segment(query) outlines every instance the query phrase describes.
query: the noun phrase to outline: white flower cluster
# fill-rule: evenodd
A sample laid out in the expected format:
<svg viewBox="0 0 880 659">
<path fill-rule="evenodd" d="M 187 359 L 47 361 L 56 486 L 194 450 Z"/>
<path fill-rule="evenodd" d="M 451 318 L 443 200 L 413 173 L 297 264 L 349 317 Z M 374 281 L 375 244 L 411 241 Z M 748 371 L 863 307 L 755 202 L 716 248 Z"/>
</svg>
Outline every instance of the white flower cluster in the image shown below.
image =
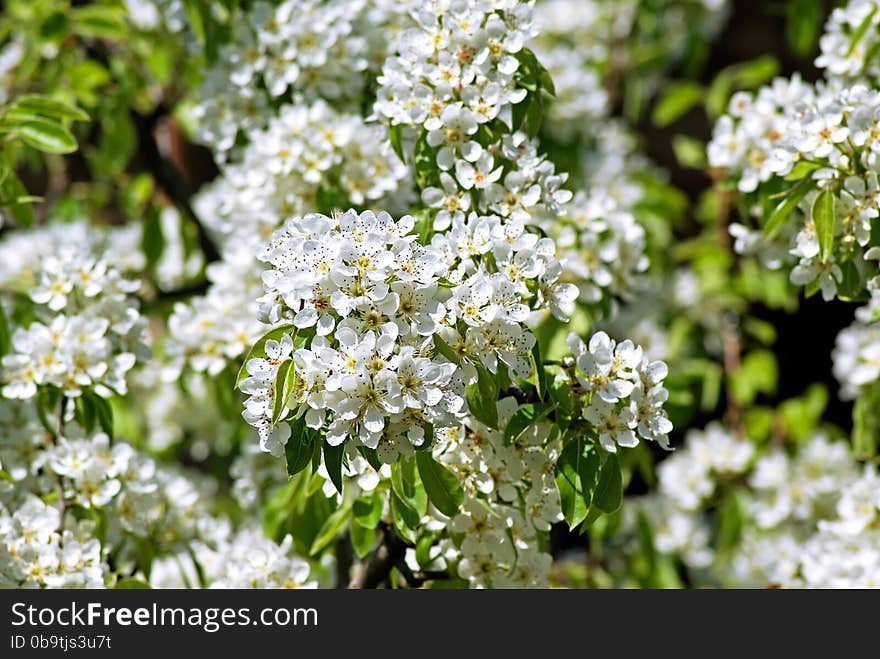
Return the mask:
<svg viewBox="0 0 880 659">
<path fill-rule="evenodd" d="M 260 300 L 264 320 L 272 324 L 291 323 L 295 332 L 315 333 L 308 346 L 295 350 L 290 334 L 265 344 L 267 359 L 251 359 L 246 366 L 250 376 L 240 388 L 250 395 L 244 418 L 260 429 L 264 447 L 278 454 L 282 446 L 269 429 L 278 364 L 293 359 L 297 388 L 287 405 L 305 413 L 308 426 L 319 429 L 328 420 L 327 441 L 334 445 L 354 437 L 389 461 L 424 441 L 423 426 L 427 422 L 440 429 L 454 424 L 463 410 L 463 385 L 476 376 L 470 361 L 478 360 L 494 374 L 502 362 L 519 378 L 530 373 L 529 355 L 536 339 L 521 325 L 530 314 L 530 304 L 549 305 L 564 318 L 568 286 L 555 281 L 562 266 L 555 260 L 553 242 L 525 231 L 523 224 L 472 214 L 465 220 L 456 220 L 448 234 L 436 234 L 429 245 L 421 245 L 413 233 L 414 219 L 406 216 L 395 222 L 387 213 L 349 211 L 331 218 L 318 214 L 292 218 L 272 238 L 258 258 L 273 267 L 262 275 L 267 292 Z M 462 360 L 462 368 L 434 355 L 433 336 L 438 335 Z"/>
<path fill-rule="evenodd" d="M 683 448 L 666 458 L 658 467 L 659 491 L 680 509 L 686 511 L 697 511 L 715 492 L 717 481 L 738 476 L 748 471 L 754 456 L 754 448 L 748 440 L 736 437 L 720 423 L 712 423 L 703 430 L 688 431 Z"/>
<path fill-rule="evenodd" d="M 184 365 L 213 376 L 221 372 L 231 361 L 242 356 L 265 327 L 256 319 L 255 297 L 260 293 L 259 267 L 255 260 L 246 253 L 229 253 L 223 260 L 209 265 L 205 272 L 210 283 L 206 295 L 195 297 L 187 303 L 178 302 L 168 320 L 167 353 L 171 360 L 170 375 L 178 375 Z"/>
<path fill-rule="evenodd" d="M 816 66 L 826 70 L 829 76 L 845 79 L 856 79 L 868 77 L 876 81 L 880 75 L 880 63 L 876 59 L 876 49 L 880 40 L 880 4 L 876 0 L 850 0 L 845 6 L 834 9 L 829 18 L 819 44 L 821 53 L 816 60 Z"/>
<path fill-rule="evenodd" d="M 868 388 L 880 382 L 880 274 L 867 281 L 866 287 L 870 297 L 865 305 L 856 310 L 856 321 L 838 334 L 832 355 L 833 363 L 833 372 L 841 385 L 840 395 L 844 399 L 855 399 Z M 880 247 L 872 247 L 865 254 L 866 259 L 880 260 Z"/>
<path fill-rule="evenodd" d="M 392 208 L 403 208 L 411 194 L 406 183 L 408 170 L 390 148 L 385 127 L 365 124 L 359 115 L 340 113 L 321 100 L 308 105 L 285 105 L 265 129 L 251 134 L 251 143 L 242 151 L 240 161 L 224 166 L 223 176 L 200 193 L 194 206 L 222 247 L 223 261 L 208 266 L 209 293 L 177 305 L 169 321 L 168 351 L 180 366 L 187 365 L 198 371 L 214 375 L 244 353 L 266 328 L 258 320 L 254 300 L 259 296 L 261 265 L 253 258 L 257 247 L 288 217 L 311 212 L 318 206 L 318 195 L 332 187 L 339 204 L 380 203 Z"/>
<path fill-rule="evenodd" d="M 161 26 L 170 32 L 181 32 L 188 28 L 186 2 L 182 0 L 124 0 L 125 7 L 129 18 L 136 27 L 143 30 L 155 30 Z"/>
<path fill-rule="evenodd" d="M 872 224 L 878 216 L 880 132 L 880 93 L 858 84 L 843 89 L 834 83 L 810 87 L 795 77 L 789 80 L 778 79 L 753 97 L 747 93 L 736 94 L 731 101 L 729 113 L 719 120 L 709 147 L 710 165 L 728 169 L 742 192 L 752 192 L 763 182 L 792 175 L 795 167 L 807 167 L 802 176 L 812 180 L 814 188 L 804 195 L 798 205 L 802 221 L 788 242 L 788 256 L 781 253 L 778 243 L 758 248 L 759 234 L 737 225 L 731 228 L 739 250 L 763 253 L 762 260 L 769 265 L 779 265 L 787 261 L 796 261 L 789 278 L 797 285 L 816 284 L 827 301 L 835 296 L 844 281 L 844 268 L 854 269 L 856 278 L 877 268 L 869 263 Z M 811 218 L 811 208 L 822 189 L 833 193 L 834 245 L 829 254 L 823 258 L 817 231 Z"/>
<path fill-rule="evenodd" d="M 880 587 L 880 553 L 877 549 L 880 533 L 880 482 L 875 465 L 860 466 L 851 455 L 847 444 L 817 434 L 805 440 L 790 452 L 774 446 L 759 454 L 750 439 L 736 437 L 719 424 L 712 424 L 703 431 L 689 432 L 683 448 L 663 461 L 658 468 L 659 493 L 637 500 L 628 509 L 642 512 L 650 522 L 656 550 L 679 558 L 691 569 L 690 578 L 695 585 L 738 587 L 833 588 L 857 588 Z M 731 554 L 722 561 L 716 560 L 716 532 L 708 524 L 718 513 L 719 500 L 735 491 L 743 534 L 729 550 Z M 624 523 L 632 534 L 634 519 Z M 742 489 L 742 481 L 748 482 L 749 490 Z"/>
<path fill-rule="evenodd" d="M 524 101 L 528 91 L 517 82 L 516 74 L 522 65 L 517 58 L 533 33 L 531 3 L 502 0 L 477 3 L 424 0 L 411 12 L 418 26 L 402 32 L 394 43 L 393 52 L 383 67 L 375 110 L 398 130 L 408 129 L 407 137 L 421 140 L 440 171 L 438 179 L 421 191 L 424 204 L 437 210 L 434 230 L 446 230 L 452 220 L 473 210 L 519 220 L 557 214 L 572 195 L 562 187 L 568 175 L 556 173 L 553 163 L 537 153 L 536 143 L 521 132 L 513 132 L 513 106 Z"/>
<path fill-rule="evenodd" d="M 880 381 L 880 323 L 867 324 L 856 322 L 838 334 L 832 355 L 833 363 L 833 372 L 841 385 L 841 397 L 848 400 L 856 398 L 864 388 Z"/>
<path fill-rule="evenodd" d="M 732 578 L 744 586 L 764 586 L 772 584 L 784 587 L 853 588 L 880 587 L 880 553 L 877 548 L 880 537 L 880 480 L 873 465 L 860 470 L 844 444 L 816 436 L 793 458 L 781 452 L 771 452 L 757 461 L 750 482 L 757 493 L 750 507 L 757 525 L 744 539 L 731 565 Z"/>
<path fill-rule="evenodd" d="M 643 514 L 650 524 L 655 549 L 663 554 L 680 558 L 692 570 L 702 570 L 712 565 L 716 555 L 711 543 L 712 533 L 705 513 L 706 509 L 714 505 L 723 484 L 736 481 L 749 472 L 755 457 L 755 449 L 748 439 L 735 436 L 722 424 L 714 422 L 702 430 L 690 430 L 686 435 L 683 446 L 665 458 L 657 468 L 658 487 L 656 493 L 636 498 L 624 504 L 624 511 L 628 511 L 624 525 L 625 533 L 633 534 L 636 527 L 636 514 Z"/>
<path fill-rule="evenodd" d="M 193 553 L 186 552 L 162 558 L 154 563 L 150 581 L 155 588 L 186 588 L 199 587 L 203 579 L 206 587 L 214 589 L 309 589 L 317 587 L 317 581 L 309 580 L 311 568 L 308 563 L 295 553 L 290 535 L 286 537 L 280 545 L 264 537 L 259 527 L 246 527 L 233 531 L 228 523 L 212 520 L 207 526 L 207 537 L 190 545 Z M 198 560 L 198 569 L 192 559 Z"/>
<path fill-rule="evenodd" d="M 0 284 L 6 289 L 27 292 L 36 286 L 44 264 L 48 259 L 55 258 L 63 251 L 80 253 L 84 261 L 99 259 L 113 266 L 119 272 L 127 276 L 143 271 L 146 261 L 140 248 L 141 242 L 140 224 L 132 223 L 116 227 L 96 228 L 82 220 L 68 223 L 52 223 L 26 230 L 6 233 L 0 243 Z"/>
<path fill-rule="evenodd" d="M 261 129 L 273 115 L 271 100 L 288 98 L 291 93 L 304 95 L 309 102 L 319 96 L 333 102 L 359 101 L 366 91 L 369 80 L 385 57 L 388 35 L 409 22 L 406 2 L 383 0 L 287 0 L 276 6 L 264 1 L 252 3 L 247 9 L 234 12 L 230 19 L 233 36 L 230 42 L 221 48 L 217 61 L 207 69 L 193 111 L 198 139 L 213 147 L 221 158 L 234 147 L 240 130 Z"/>
<path fill-rule="evenodd" d="M 619 79 L 632 73 L 645 96 L 652 96 L 661 86 L 665 69 L 683 56 L 691 40 L 714 35 L 722 25 L 727 13 L 727 0 L 662 0 L 658 2 L 643 2 L 639 0 L 542 0 L 536 7 L 535 20 L 540 32 L 533 46 L 539 59 L 552 75 L 556 93 L 548 113 L 547 131 L 561 142 L 595 136 L 597 120 L 605 119 L 611 111 L 611 101 L 618 93 Z M 645 61 L 644 52 L 652 53 L 651 63 Z"/>
<path fill-rule="evenodd" d="M 136 301 L 130 294 L 139 288 L 139 282 L 126 279 L 105 260 L 86 250 L 72 246 L 62 247 L 43 260 L 35 286 L 30 292 L 31 300 L 41 306 L 38 317 L 46 318 L 45 322 L 36 321 L 26 328 L 17 328 L 12 335 L 12 351 L 2 359 L 3 395 L 8 398 L 30 398 L 36 395 L 38 386 L 51 385 L 61 390 L 66 397 L 82 396 L 83 388 L 92 387 L 99 395 L 107 397 L 113 392 L 126 393 L 126 375 L 137 359 L 148 354 L 144 337 L 145 321 L 139 314 Z"/>
<path fill-rule="evenodd" d="M 28 495 L 26 502 L 10 513 L 0 501 L 0 588 L 103 588 L 108 568 L 103 559 L 100 542 L 92 536 L 94 522 L 84 520 L 67 528 L 61 528 L 61 516 L 59 510 L 45 503 L 38 496 Z"/>
<path fill-rule="evenodd" d="M 471 417 L 466 424 L 439 431 L 434 455 L 457 475 L 465 490 L 465 501 L 461 511 L 447 523 L 453 537 L 438 551 L 448 564 L 454 564 L 458 574 L 474 587 L 510 588 L 547 587 L 551 556 L 541 550 L 537 533 L 549 531 L 551 524 L 562 520 L 559 497 L 554 478 L 556 460 L 561 449 L 561 440 L 548 421 L 532 426 L 513 444 L 505 444 L 502 431 L 492 430 Z M 497 402 L 499 427 L 503 428 L 520 406 L 514 398 L 505 398 Z"/>
<path fill-rule="evenodd" d="M 722 484 L 732 482 L 749 472 L 755 455 L 754 447 L 748 439 L 737 437 L 719 423 L 713 422 L 701 430 L 689 430 L 685 438 L 684 446 L 664 459 L 657 468 L 657 492 L 624 503 L 624 511 L 629 511 L 623 527 L 631 534 L 635 526 L 635 514 L 643 514 L 649 522 L 653 535 L 654 547 L 662 554 L 679 557 L 690 569 L 699 570 L 709 567 L 715 559 L 715 549 L 711 546 L 712 534 L 705 513 L 706 509 L 713 505 Z"/>
<path fill-rule="evenodd" d="M 617 446 L 634 447 L 639 443 L 639 438 L 655 441 L 668 450 L 668 433 L 673 429 L 663 406 L 669 394 L 662 384 L 669 370 L 664 362 L 646 358 L 641 347 L 634 345 L 630 339 L 617 343 L 604 332 L 595 332 L 586 345 L 576 334 L 570 334 L 567 343 L 574 357 L 576 378 L 585 393 L 590 393 L 589 403 L 584 407 L 583 417 L 595 427 L 600 445 L 609 452 L 617 452 Z"/>
<path fill-rule="evenodd" d="M 740 92 L 733 95 L 726 115 L 722 116 L 715 125 L 712 139 L 707 149 L 710 166 L 727 169 L 729 174 L 737 178 L 739 191 L 751 192 L 786 168 L 790 169 L 795 160 L 786 147 L 794 145 L 793 138 L 802 134 L 797 124 L 803 104 L 813 102 L 816 92 L 812 86 L 802 81 L 796 73 L 791 79 L 776 78 L 771 85 L 763 87 L 755 94 Z M 832 143 L 826 140 L 822 151 L 825 158 L 830 152 Z M 819 134 L 824 126 L 816 125 L 812 133 Z"/>
<path fill-rule="evenodd" d="M 645 231 L 630 212 L 622 208 L 617 200 L 600 191 L 589 195 L 580 190 L 566 209 L 566 213 L 559 221 L 546 223 L 549 232 L 554 235 L 562 258 L 566 265 L 567 279 L 576 283 L 581 301 L 592 303 L 598 302 L 606 295 L 628 298 L 638 287 L 638 277 L 647 270 L 649 263 L 645 252 Z"/>
</svg>

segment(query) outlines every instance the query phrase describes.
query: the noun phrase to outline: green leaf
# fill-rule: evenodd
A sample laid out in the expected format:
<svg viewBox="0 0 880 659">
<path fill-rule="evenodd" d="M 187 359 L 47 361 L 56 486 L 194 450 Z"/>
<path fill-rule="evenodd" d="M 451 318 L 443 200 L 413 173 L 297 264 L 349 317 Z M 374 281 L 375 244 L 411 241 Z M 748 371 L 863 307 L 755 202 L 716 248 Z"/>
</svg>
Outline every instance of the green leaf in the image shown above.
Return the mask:
<svg viewBox="0 0 880 659">
<path fill-rule="evenodd" d="M 151 206 L 145 214 L 141 240 L 141 244 L 142 250 L 149 266 L 155 266 L 160 259 L 165 247 L 165 239 L 162 228 L 160 211 L 156 208 Z"/>
<path fill-rule="evenodd" d="M 823 15 L 820 3 L 815 0 L 789 0 L 787 9 L 786 35 L 789 44 L 794 52 L 800 56 L 809 55 L 815 47 L 822 23 Z"/>
<path fill-rule="evenodd" d="M 38 389 L 36 400 L 38 416 L 42 424 L 47 431 L 55 437 L 59 426 L 57 422 L 59 411 L 60 392 L 55 388 L 51 386 L 43 386 Z"/>
<path fill-rule="evenodd" d="M 854 51 L 871 26 L 875 15 L 878 9 L 877 5 L 873 5 L 870 12 L 865 17 L 862 21 L 852 33 L 850 37 L 850 41 L 848 49 L 846 53 L 846 57 L 849 57 Z"/>
<path fill-rule="evenodd" d="M 592 502 L 595 507 L 605 513 L 613 513 L 620 507 L 622 500 L 622 475 L 617 457 L 613 454 L 609 454 L 600 469 L 597 484 L 593 494 Z"/>
<path fill-rule="evenodd" d="M 63 154 L 70 153 L 76 150 L 77 144 L 75 139 L 68 129 L 56 122 L 47 120 L 33 120 L 18 126 L 17 131 L 23 141 L 41 151 L 48 153 Z"/>
<path fill-rule="evenodd" d="M 319 433 L 307 427 L 303 417 L 291 421 L 291 434 L 285 447 L 285 453 L 288 475 L 293 476 L 306 468 L 311 463 Z"/>
<path fill-rule="evenodd" d="M 72 10 L 73 31 L 82 36 L 113 40 L 121 40 L 126 36 L 125 13 L 121 8 L 97 5 L 89 5 Z"/>
<path fill-rule="evenodd" d="M 820 164 L 813 162 L 799 161 L 787 175 L 783 177 L 785 181 L 798 181 L 809 175 L 821 167 Z"/>
<path fill-rule="evenodd" d="M 543 68 L 538 62 L 533 52 L 527 48 L 523 48 L 516 53 L 516 57 L 519 61 L 519 65 L 514 75 L 514 79 L 518 87 L 520 87 L 532 92 L 537 91 L 540 82 L 541 72 Z"/>
<path fill-rule="evenodd" d="M 420 517 L 416 510 L 404 500 L 392 489 L 390 495 L 391 509 L 394 521 L 394 525 L 399 535 L 410 542 L 414 542 L 415 538 L 415 532 L 419 525 Z"/>
<path fill-rule="evenodd" d="M 436 151 L 427 143 L 427 131 L 422 131 L 414 146 L 414 168 L 416 176 L 416 182 L 420 190 L 424 190 L 425 188 L 439 185 L 439 170 L 436 161 Z"/>
<path fill-rule="evenodd" d="M 553 410 L 555 405 L 551 403 L 531 403 L 522 406 L 513 415 L 504 430 L 504 443 L 509 445 L 515 443 L 525 431 L 535 424 Z"/>
<path fill-rule="evenodd" d="M 661 94 L 653 110 L 651 119 L 653 124 L 659 127 L 664 127 L 674 122 L 703 100 L 704 88 L 699 84 L 688 81 L 670 82 Z"/>
<path fill-rule="evenodd" d="M 55 99 L 37 95 L 24 95 L 16 99 L 12 106 L 10 111 L 20 110 L 37 116 L 55 119 L 69 119 L 81 121 L 88 121 L 90 117 L 87 113 L 75 106 Z"/>
<path fill-rule="evenodd" d="M 599 454 L 592 443 L 585 442 L 582 437 L 575 437 L 566 443 L 556 465 L 556 482 L 560 497 L 561 506 L 564 518 L 571 530 L 586 519 L 591 503 L 593 489 L 599 467 Z"/>
<path fill-rule="evenodd" d="M 815 181 L 810 178 L 804 178 L 791 189 L 784 198 L 777 206 L 765 224 L 763 233 L 765 238 L 770 238 L 779 230 L 785 221 L 798 205 L 801 201 L 815 185 Z"/>
<path fill-rule="evenodd" d="M 382 463 L 378 456 L 376 449 L 371 449 L 362 445 L 358 445 L 358 450 L 361 454 L 373 468 L 377 473 L 382 467 Z"/>
<path fill-rule="evenodd" d="M 439 334 L 433 334 L 433 341 L 436 352 L 443 356 L 453 364 L 460 365 L 461 361 L 459 357 L 445 341 L 445 340 L 441 338 Z"/>
<path fill-rule="evenodd" d="M 285 408 L 285 397 L 284 392 L 285 384 L 289 372 L 294 370 L 292 358 L 279 364 L 276 374 L 274 389 L 273 404 L 271 418 L 272 427 L 276 425 L 280 419 Z"/>
<path fill-rule="evenodd" d="M 549 391 L 549 382 L 546 370 L 543 361 L 540 349 L 539 342 L 536 340 L 532 349 L 531 355 L 533 363 L 533 367 L 536 375 L 536 390 L 540 399 L 544 400 Z"/>
<path fill-rule="evenodd" d="M 350 535 L 352 546 L 359 559 L 365 558 L 372 548 L 376 537 L 375 528 L 365 527 L 356 520 L 353 520 L 350 527 Z"/>
<path fill-rule="evenodd" d="M 543 115 L 544 111 L 543 100 L 539 94 L 535 94 L 528 106 L 525 119 L 526 127 L 526 134 L 534 140 L 537 136 L 543 123 Z"/>
<path fill-rule="evenodd" d="M 684 135 L 679 134 L 672 137 L 672 144 L 673 152 L 677 161 L 682 167 L 686 167 L 694 169 L 705 169 L 707 165 L 706 147 L 704 143 L 697 139 Z"/>
<path fill-rule="evenodd" d="M 324 463 L 331 480 L 337 491 L 342 495 L 343 489 L 343 483 L 342 468 L 345 451 L 345 444 L 344 442 L 336 446 L 331 446 L 328 442 L 323 441 L 323 449 Z"/>
<path fill-rule="evenodd" d="M 853 410 L 853 446 L 856 456 L 863 460 L 872 458 L 877 455 L 878 442 L 880 438 L 880 383 L 876 382 L 862 391 L 856 400 Z"/>
<path fill-rule="evenodd" d="M 811 214 L 819 246 L 819 257 L 822 262 L 827 262 L 833 248 L 835 227 L 834 196 L 830 190 L 822 190 L 813 202 Z"/>
<path fill-rule="evenodd" d="M 366 528 L 372 529 L 376 528 L 381 518 L 384 507 L 384 497 L 381 491 L 375 490 L 373 492 L 362 495 L 354 501 L 352 510 L 354 519 Z"/>
<path fill-rule="evenodd" d="M 727 556 L 736 547 L 739 542 L 744 522 L 743 509 L 736 491 L 731 489 L 724 498 L 719 507 L 717 524 L 716 551 L 723 556 Z"/>
<path fill-rule="evenodd" d="M 490 428 L 498 428 L 498 419 L 496 403 L 499 391 L 497 383 L 491 374 L 481 362 L 475 363 L 478 376 L 477 382 L 466 386 L 465 395 L 471 414 L 479 421 Z"/>
<path fill-rule="evenodd" d="M 249 375 L 246 368 L 248 361 L 255 358 L 266 358 L 265 345 L 268 340 L 280 341 L 283 336 L 297 330 L 292 324 L 285 324 L 269 331 L 254 343 L 243 361 L 236 378 L 236 389 L 242 380 L 246 379 Z"/>
<path fill-rule="evenodd" d="M 76 398 L 74 403 L 76 419 L 88 435 L 93 432 L 96 418 L 95 407 L 91 396 L 83 392 L 83 395 Z"/>
<path fill-rule="evenodd" d="M 402 144 L 402 126 L 398 124 L 390 126 L 388 130 L 389 140 L 394 151 L 397 155 L 401 162 L 405 162 L 405 159 Z"/>
<path fill-rule="evenodd" d="M 433 505 L 442 513 L 448 517 L 452 517 L 459 511 L 464 499 L 464 493 L 461 485 L 453 472 L 435 460 L 428 451 L 420 451 L 415 454 L 416 462 L 421 480 L 424 485 L 428 497 Z"/>
<path fill-rule="evenodd" d="M 415 550 L 415 558 L 420 567 L 425 568 L 431 564 L 432 560 L 430 553 L 436 539 L 434 535 L 430 533 L 426 533 L 419 538 Z"/>
<path fill-rule="evenodd" d="M 0 186 L 0 206 L 5 207 L 12 216 L 17 225 L 27 228 L 33 224 L 33 210 L 30 201 L 30 197 L 18 177 L 14 172 L 9 171 Z"/>
<path fill-rule="evenodd" d="M 351 512 L 351 502 L 346 502 L 341 505 L 333 514 L 328 517 L 323 525 L 318 532 L 309 549 L 309 556 L 315 556 L 336 538 L 347 523 Z"/>
<path fill-rule="evenodd" d="M 107 400 L 100 396 L 94 395 L 93 399 L 97 420 L 103 432 L 107 434 L 112 439 L 114 436 L 114 420 L 112 407 Z"/>
<path fill-rule="evenodd" d="M 48 41 L 60 40 L 66 32 L 68 23 L 66 14 L 60 10 L 49 13 L 40 25 L 39 32 L 40 37 Z"/>
</svg>

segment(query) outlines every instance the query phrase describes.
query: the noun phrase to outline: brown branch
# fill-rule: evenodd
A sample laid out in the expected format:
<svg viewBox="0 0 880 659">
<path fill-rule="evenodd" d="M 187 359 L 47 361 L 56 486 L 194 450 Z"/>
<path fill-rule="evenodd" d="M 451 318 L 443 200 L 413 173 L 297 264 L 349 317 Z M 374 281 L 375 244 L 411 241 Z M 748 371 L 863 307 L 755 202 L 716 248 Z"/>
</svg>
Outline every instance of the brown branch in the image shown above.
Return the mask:
<svg viewBox="0 0 880 659">
<path fill-rule="evenodd" d="M 350 583 L 348 588 L 359 589 L 376 588 L 388 579 L 393 568 L 400 563 L 404 561 L 406 548 L 405 542 L 399 538 L 390 526 L 384 522 L 380 522 L 379 528 L 382 535 L 382 540 L 379 546 L 366 560 Z"/>
<path fill-rule="evenodd" d="M 423 586 L 426 582 L 451 578 L 447 571 L 434 570 L 414 571 L 410 569 L 405 560 L 407 545 L 395 532 L 392 526 L 384 522 L 380 522 L 379 529 L 382 535 L 382 540 L 379 546 L 365 561 L 349 584 L 350 589 L 362 589 L 375 588 L 390 581 L 391 571 L 396 567 L 409 587 L 418 588 Z"/>
<path fill-rule="evenodd" d="M 335 548 L 336 563 L 337 589 L 343 589 L 347 586 L 350 576 L 351 568 L 353 563 L 352 546 L 349 535 L 346 533 L 337 538 Z"/>
<path fill-rule="evenodd" d="M 151 174 L 165 194 L 183 216 L 194 224 L 197 232 L 199 244 L 207 263 L 220 260 L 220 254 L 205 226 L 195 212 L 191 203 L 193 193 L 184 176 L 172 162 L 161 154 L 155 134 L 155 130 L 160 120 L 167 115 L 167 109 L 160 105 L 149 115 L 144 115 L 132 110 L 131 115 L 138 137 L 144 169 Z"/>
</svg>

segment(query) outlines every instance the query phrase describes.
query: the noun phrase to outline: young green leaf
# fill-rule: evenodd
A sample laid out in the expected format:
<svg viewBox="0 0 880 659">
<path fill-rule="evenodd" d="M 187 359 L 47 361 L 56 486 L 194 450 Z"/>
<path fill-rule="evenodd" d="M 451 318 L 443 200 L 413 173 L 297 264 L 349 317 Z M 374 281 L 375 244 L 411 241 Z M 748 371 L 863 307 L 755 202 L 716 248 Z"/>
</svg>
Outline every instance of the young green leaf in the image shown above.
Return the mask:
<svg viewBox="0 0 880 659">
<path fill-rule="evenodd" d="M 311 462 L 318 436 L 317 432 L 307 427 L 302 417 L 291 422 L 291 433 L 285 448 L 285 456 L 287 464 L 287 473 L 291 477 L 308 467 Z"/>
<path fill-rule="evenodd" d="M 40 117 L 55 119 L 69 119 L 83 121 L 89 121 L 89 115 L 78 107 L 55 99 L 37 95 L 24 95 L 16 99 L 9 112 L 22 111 Z"/>
<path fill-rule="evenodd" d="M 574 528 L 586 518 L 589 511 L 592 496 L 591 492 L 594 486 L 599 465 L 599 456 L 594 446 L 584 441 L 583 437 L 576 437 L 566 443 L 556 465 L 556 479 L 563 515 L 570 528 Z"/>
<path fill-rule="evenodd" d="M 654 126 L 665 127 L 679 119 L 702 100 L 705 89 L 699 84 L 688 81 L 670 82 L 661 94 L 653 110 L 651 119 Z"/>
<path fill-rule="evenodd" d="M 384 506 L 384 497 L 381 491 L 375 490 L 368 494 L 364 494 L 354 501 L 353 506 L 353 518 L 359 523 L 365 527 L 371 529 L 375 529 L 381 519 Z"/>
<path fill-rule="evenodd" d="M 609 513 L 615 512 L 620 507 L 622 500 L 622 475 L 617 457 L 613 454 L 609 454 L 600 469 L 597 485 L 593 493 L 593 505 L 602 512 Z"/>
<path fill-rule="evenodd" d="M 539 342 L 535 341 L 534 345 L 531 352 L 531 356 L 536 377 L 536 390 L 540 399 L 544 400 L 549 388 L 549 382 L 546 370 L 543 361 L 540 349 Z"/>
<path fill-rule="evenodd" d="M 158 209 L 154 207 L 150 207 L 144 215 L 144 224 L 141 239 L 141 246 L 148 265 L 155 266 L 160 259 L 165 247 L 165 239 L 162 228 L 161 221 L 161 215 Z"/>
<path fill-rule="evenodd" d="M 351 502 L 344 502 L 339 508 L 328 517 L 314 539 L 309 549 L 309 556 L 315 556 L 336 538 L 348 522 L 351 510 Z"/>
<path fill-rule="evenodd" d="M 436 352 L 443 356 L 453 364 L 460 365 L 461 361 L 459 357 L 439 334 L 433 334 L 433 341 Z"/>
<path fill-rule="evenodd" d="M 420 517 L 414 508 L 404 500 L 392 489 L 390 495 L 391 509 L 395 528 L 400 536 L 411 542 L 415 540 L 415 531 L 419 525 Z"/>
<path fill-rule="evenodd" d="M 478 376 L 478 382 L 466 386 L 465 395 L 471 414 L 483 424 L 491 428 L 498 428 L 497 402 L 499 390 L 495 379 L 482 363 L 476 362 L 476 368 Z"/>
<path fill-rule="evenodd" d="M 763 233 L 765 238 L 770 238 L 779 230 L 785 221 L 794 210 L 800 202 L 815 185 L 815 181 L 810 178 L 804 178 L 794 186 L 777 206 L 765 224 Z"/>
<path fill-rule="evenodd" d="M 350 527 L 350 535 L 352 546 L 359 559 L 365 558 L 372 548 L 376 537 L 375 528 L 372 528 L 364 526 L 356 520 L 353 520 Z"/>
<path fill-rule="evenodd" d="M 289 371 L 293 371 L 293 361 L 289 359 L 281 363 L 277 368 L 274 390 L 273 404 L 271 418 L 271 425 L 276 425 L 281 418 L 285 409 L 285 397 L 284 393 L 285 383 Z"/>
<path fill-rule="evenodd" d="M 819 247 L 819 257 L 822 262 L 827 262 L 833 248 L 835 227 L 834 196 L 830 190 L 822 190 L 814 201 L 812 208 L 812 218 Z"/>
<path fill-rule="evenodd" d="M 328 442 L 323 441 L 323 449 L 324 463 L 331 480 L 337 491 L 342 495 L 343 487 L 342 469 L 345 450 L 345 442 L 336 446 L 332 446 Z"/>
<path fill-rule="evenodd" d="M 428 451 L 420 451 L 415 454 L 416 462 L 421 479 L 431 503 L 442 513 L 448 517 L 455 515 L 461 507 L 464 497 L 463 489 L 456 476 L 447 468 L 436 461 Z"/>
<path fill-rule="evenodd" d="M 554 404 L 550 403 L 532 403 L 521 406 L 511 418 L 504 430 L 504 443 L 509 445 L 515 443 L 523 433 L 554 409 Z"/>
<path fill-rule="evenodd" d="M 265 345 L 268 340 L 280 341 L 283 335 L 295 332 L 296 328 L 291 324 L 285 324 L 269 331 L 254 343 L 243 361 L 236 378 L 236 387 L 243 380 L 249 376 L 246 366 L 251 359 L 258 358 L 266 358 Z"/>
<path fill-rule="evenodd" d="M 62 154 L 70 153 L 76 150 L 77 146 L 76 140 L 69 130 L 57 122 L 48 120 L 31 120 L 19 126 L 17 131 L 23 141 L 39 150 L 47 153 Z"/>
<path fill-rule="evenodd" d="M 103 432 L 107 434 L 112 439 L 114 435 L 114 420 L 112 407 L 106 399 L 95 394 L 93 398 L 97 420 Z"/>
</svg>

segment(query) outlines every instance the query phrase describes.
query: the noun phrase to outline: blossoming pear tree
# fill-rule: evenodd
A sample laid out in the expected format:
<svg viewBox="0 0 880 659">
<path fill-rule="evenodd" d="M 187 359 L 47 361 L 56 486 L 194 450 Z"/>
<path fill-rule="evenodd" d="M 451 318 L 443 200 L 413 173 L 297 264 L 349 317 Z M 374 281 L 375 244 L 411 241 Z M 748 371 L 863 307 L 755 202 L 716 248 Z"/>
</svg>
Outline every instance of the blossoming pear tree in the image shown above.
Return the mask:
<svg viewBox="0 0 880 659">
<path fill-rule="evenodd" d="M 10 0 L 0 20 L 0 581 L 0 587 L 216 588 L 401 587 L 430 588 L 801 586 L 862 587 L 880 584 L 877 447 L 880 430 L 880 189 L 877 178 L 880 128 L 880 2 L 852 0 L 825 17 L 818 2 L 792 0 L 772 18 L 787 37 L 751 46 L 753 59 L 728 61 L 722 48 L 752 17 L 726 0 L 40 0 Z M 786 323 L 800 323 L 819 297 L 828 303 L 832 345 L 811 344 L 833 367 L 791 361 Z M 861 305 L 835 329 L 836 301 Z"/>
</svg>

